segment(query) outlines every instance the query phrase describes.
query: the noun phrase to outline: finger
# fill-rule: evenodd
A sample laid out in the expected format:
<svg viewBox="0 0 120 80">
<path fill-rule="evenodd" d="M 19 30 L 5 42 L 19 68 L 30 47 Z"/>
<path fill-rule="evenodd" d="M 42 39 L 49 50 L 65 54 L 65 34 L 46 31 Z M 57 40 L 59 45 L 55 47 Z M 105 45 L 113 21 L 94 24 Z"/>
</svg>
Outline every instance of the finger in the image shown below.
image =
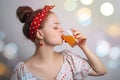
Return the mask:
<svg viewBox="0 0 120 80">
<path fill-rule="evenodd" d="M 82 33 L 79 31 L 75 31 L 73 34 L 74 36 L 79 35 Z"/>
<path fill-rule="evenodd" d="M 75 38 L 77 38 L 77 39 L 82 37 L 82 35 L 76 35 Z"/>
<path fill-rule="evenodd" d="M 78 30 L 74 28 L 73 28 L 70 29 L 74 32 Z"/>
<path fill-rule="evenodd" d="M 76 38 L 79 39 L 85 39 L 88 38 L 84 35 L 77 35 Z"/>
</svg>

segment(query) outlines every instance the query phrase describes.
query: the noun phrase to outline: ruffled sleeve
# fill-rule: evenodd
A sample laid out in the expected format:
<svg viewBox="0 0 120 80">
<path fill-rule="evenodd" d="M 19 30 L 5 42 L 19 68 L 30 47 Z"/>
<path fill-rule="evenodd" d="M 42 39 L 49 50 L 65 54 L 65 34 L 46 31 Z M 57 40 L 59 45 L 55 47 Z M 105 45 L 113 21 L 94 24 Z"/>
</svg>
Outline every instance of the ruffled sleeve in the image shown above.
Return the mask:
<svg viewBox="0 0 120 80">
<path fill-rule="evenodd" d="M 19 62 L 16 66 L 11 76 L 10 80 L 24 80 L 24 78 L 23 78 L 26 72 L 25 67 L 23 62 Z"/>
<path fill-rule="evenodd" d="M 72 52 L 68 50 L 64 50 L 64 57 L 65 55 L 67 62 L 68 60 L 68 64 L 69 62 L 73 71 L 73 75 L 75 80 L 82 80 L 86 78 L 91 70 L 92 70 L 91 66 L 89 65 L 87 61 L 80 57 L 79 55 L 75 54 Z"/>
</svg>

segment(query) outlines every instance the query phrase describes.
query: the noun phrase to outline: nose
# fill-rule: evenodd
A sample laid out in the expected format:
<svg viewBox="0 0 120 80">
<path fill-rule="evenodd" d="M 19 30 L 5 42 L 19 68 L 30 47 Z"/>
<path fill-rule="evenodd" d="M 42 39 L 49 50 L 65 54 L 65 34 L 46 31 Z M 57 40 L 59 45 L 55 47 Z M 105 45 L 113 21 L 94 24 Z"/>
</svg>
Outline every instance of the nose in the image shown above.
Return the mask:
<svg viewBox="0 0 120 80">
<path fill-rule="evenodd" d="M 61 26 L 60 28 L 60 32 L 62 32 L 63 34 L 64 30 Z"/>
</svg>

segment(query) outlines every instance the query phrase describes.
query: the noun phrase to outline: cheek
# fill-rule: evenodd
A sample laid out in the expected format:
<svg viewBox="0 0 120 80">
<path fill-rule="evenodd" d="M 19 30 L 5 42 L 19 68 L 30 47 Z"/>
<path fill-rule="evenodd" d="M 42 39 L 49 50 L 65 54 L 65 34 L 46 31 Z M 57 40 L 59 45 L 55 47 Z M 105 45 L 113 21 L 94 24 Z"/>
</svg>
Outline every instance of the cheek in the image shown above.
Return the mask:
<svg viewBox="0 0 120 80">
<path fill-rule="evenodd" d="M 49 33 L 49 34 L 44 35 L 44 41 L 48 43 L 50 43 L 54 41 L 55 41 L 56 36 L 55 38 L 54 34 Z"/>
<path fill-rule="evenodd" d="M 50 43 L 59 43 L 61 41 L 61 37 L 59 35 L 55 34 L 53 34 L 49 33 L 49 34 L 44 36 L 44 38 L 45 42 Z"/>
</svg>

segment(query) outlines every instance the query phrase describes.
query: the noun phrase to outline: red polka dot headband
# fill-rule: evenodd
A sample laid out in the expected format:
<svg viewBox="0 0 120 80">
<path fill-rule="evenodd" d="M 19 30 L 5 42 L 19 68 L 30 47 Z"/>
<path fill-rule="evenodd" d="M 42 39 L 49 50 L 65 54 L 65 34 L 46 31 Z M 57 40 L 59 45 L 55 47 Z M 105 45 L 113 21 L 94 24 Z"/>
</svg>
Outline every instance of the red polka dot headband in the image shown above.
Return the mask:
<svg viewBox="0 0 120 80">
<path fill-rule="evenodd" d="M 31 41 L 35 42 L 34 41 L 36 36 L 35 35 L 37 31 L 38 28 L 39 30 L 39 26 L 40 28 L 41 23 L 48 13 L 54 6 L 50 6 L 46 5 L 42 10 L 43 11 L 41 11 L 35 15 L 35 16 L 30 25 L 29 30 L 29 34 Z"/>
</svg>

